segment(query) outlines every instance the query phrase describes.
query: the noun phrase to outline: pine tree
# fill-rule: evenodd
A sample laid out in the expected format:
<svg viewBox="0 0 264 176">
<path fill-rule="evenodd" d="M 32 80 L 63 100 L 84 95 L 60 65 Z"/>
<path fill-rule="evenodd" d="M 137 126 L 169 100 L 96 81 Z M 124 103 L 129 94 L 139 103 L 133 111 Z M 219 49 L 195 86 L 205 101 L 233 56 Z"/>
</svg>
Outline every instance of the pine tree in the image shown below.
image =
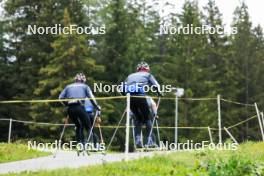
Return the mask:
<svg viewBox="0 0 264 176">
<path fill-rule="evenodd" d="M 254 98 L 259 94 L 255 90 L 257 86 L 256 81 L 252 78 L 257 78 L 256 65 L 260 66 L 262 62 L 260 58 L 256 56 L 259 51 L 259 48 L 263 47 L 263 44 L 260 43 L 261 39 L 257 34 L 261 34 L 261 30 L 255 30 L 255 35 L 254 34 L 248 11 L 248 8 L 243 1 L 242 4 L 235 10 L 234 15 L 233 27 L 236 27 L 238 32 L 237 34 L 231 36 L 232 62 L 234 66 L 234 69 L 236 76 L 233 80 L 237 82 L 236 89 L 240 91 L 236 95 L 236 99 L 241 102 L 250 103 L 254 103 Z M 257 127 L 255 122 L 246 123 L 246 126 L 240 126 L 247 130 L 242 130 L 237 127 L 236 131 L 240 140 L 244 140 L 244 138 L 250 136 L 254 138 L 256 137 L 255 132 L 252 128 L 248 128 L 254 124 L 253 127 Z M 255 113 L 254 108 L 245 107 L 241 107 L 237 110 L 236 117 L 240 117 L 235 120 L 237 121 L 245 120 L 244 119 L 254 113 Z"/>
<path fill-rule="evenodd" d="M 251 91 L 255 93 L 251 95 L 251 102 L 258 102 L 261 110 L 264 106 L 263 97 L 263 73 L 263 69 L 264 45 L 264 39 L 263 28 L 259 25 L 253 29 L 253 40 L 254 52 L 251 56 L 251 58 L 254 58 L 255 62 L 255 63 L 249 66 L 252 67 L 252 71 L 253 70 L 250 77 Z"/>
<path fill-rule="evenodd" d="M 114 84 L 120 83 L 124 79 L 127 74 L 131 72 L 131 60 L 127 57 L 128 47 L 129 31 L 128 33 L 129 27 L 129 20 L 127 12 L 125 8 L 125 0 L 112 0 L 107 8 L 107 12 L 104 19 L 107 27 L 106 33 L 103 37 L 102 42 L 98 44 L 98 48 L 101 54 L 100 62 L 105 64 L 106 72 L 104 79 L 110 81 Z M 107 74 L 111 72 L 111 75 Z"/>
<path fill-rule="evenodd" d="M 28 31 L 28 25 L 34 25 L 42 27 L 51 27 L 62 22 L 63 16 L 63 9 L 68 6 L 69 12 L 73 17 L 72 21 L 76 24 L 83 24 L 84 13 L 82 11 L 82 3 L 78 0 L 71 1 L 73 0 L 60 1 L 56 0 L 42 1 L 29 1 L 23 0 L 19 1 L 7 0 L 4 6 L 6 12 L 7 30 L 10 37 L 8 43 L 10 49 L 9 53 L 14 59 L 14 65 L 16 72 L 13 74 L 17 81 L 14 81 L 17 92 L 13 98 L 26 99 L 34 99 L 32 93 L 36 87 L 38 82 L 41 78 L 39 75 L 39 69 L 45 66 L 49 61 L 49 55 L 53 50 L 50 44 L 56 39 L 56 35 L 49 34 L 45 35 L 31 34 Z"/>
<path fill-rule="evenodd" d="M 60 93 L 66 85 L 74 81 L 74 76 L 78 73 L 84 73 L 87 77 L 87 82 L 91 84 L 95 81 L 93 76 L 103 71 L 103 67 L 96 64 L 94 59 L 90 58 L 90 54 L 91 52 L 87 40 L 88 42 L 87 36 L 74 33 L 75 34 L 70 35 L 66 34 L 62 34 L 51 44 L 53 51 L 50 55 L 50 59 L 48 64 L 45 67 L 41 68 L 39 73 L 42 79 L 39 81 L 37 89 L 36 88 L 34 92 L 36 96 L 41 97 L 45 97 L 45 99 L 57 99 Z M 57 122 L 62 119 L 61 117 L 63 114 L 62 108 L 58 108 L 57 103 L 53 104 L 48 103 L 44 105 L 40 104 L 34 106 L 32 113 L 33 118 L 39 121 Z M 67 8 L 64 11 L 64 26 L 70 26 L 72 22 L 69 14 Z"/>
<path fill-rule="evenodd" d="M 230 59 L 231 52 L 227 34 L 225 30 L 225 27 L 222 21 L 222 15 L 216 5 L 214 0 L 209 0 L 209 1 L 205 8 L 205 24 L 210 27 L 217 29 L 217 28 L 221 29 L 219 32 L 207 34 L 208 42 L 206 48 L 206 58 L 203 63 L 204 71 L 205 69 L 204 76 L 205 80 L 204 84 L 206 85 L 207 93 L 207 97 L 216 97 L 219 93 L 223 99 L 224 98 L 234 99 L 238 90 L 236 88 L 237 83 L 235 82 L 236 75 L 234 71 L 232 63 Z M 216 101 L 206 104 L 205 106 L 200 108 L 204 109 L 202 116 L 206 116 L 207 124 L 213 127 L 217 127 L 217 121 L 213 120 L 217 118 L 216 112 L 212 110 L 216 107 Z M 235 108 L 231 110 L 226 104 L 222 105 L 222 118 L 225 119 L 222 124 L 223 126 L 232 124 L 236 123 L 235 114 L 238 112 Z"/>
<path fill-rule="evenodd" d="M 179 56 L 177 64 L 179 65 L 178 70 L 178 79 L 181 84 L 186 90 L 186 97 L 207 97 L 208 88 L 205 83 L 207 80 L 205 76 L 206 74 L 206 70 L 202 64 L 205 62 L 205 52 L 207 40 L 205 34 L 190 34 L 186 35 L 181 33 L 178 39 L 180 44 L 178 47 L 179 52 Z M 183 103 L 183 114 L 184 120 L 182 124 L 187 126 L 196 124 L 203 125 L 206 120 L 202 116 L 203 112 L 206 111 L 206 105 L 202 104 L 197 105 L 196 103 L 188 102 L 189 101 Z M 198 7 L 198 3 L 194 1 L 195 2 L 186 1 L 183 8 L 183 13 L 179 17 L 180 22 L 182 26 L 193 25 L 194 28 L 202 26 L 202 15 Z M 197 140 L 201 140 L 200 136 L 204 135 L 204 131 L 199 131 L 196 136 Z M 186 135 L 194 135 L 188 131 Z"/>
<path fill-rule="evenodd" d="M 130 1 L 127 6 L 128 11 L 129 19 L 133 19 L 128 25 L 129 32 L 129 36 L 128 40 L 129 44 L 128 51 L 128 56 L 132 63 L 133 72 L 137 63 L 143 60 L 148 62 L 151 66 L 153 64 L 157 65 L 160 61 L 158 57 L 159 55 L 159 49 L 157 49 L 157 44 L 159 39 L 158 34 L 159 26 L 160 22 L 160 18 L 159 14 L 155 10 L 155 5 L 153 0 L 153 4 L 149 4 L 145 1 Z M 151 69 L 154 70 L 156 69 Z"/>
</svg>

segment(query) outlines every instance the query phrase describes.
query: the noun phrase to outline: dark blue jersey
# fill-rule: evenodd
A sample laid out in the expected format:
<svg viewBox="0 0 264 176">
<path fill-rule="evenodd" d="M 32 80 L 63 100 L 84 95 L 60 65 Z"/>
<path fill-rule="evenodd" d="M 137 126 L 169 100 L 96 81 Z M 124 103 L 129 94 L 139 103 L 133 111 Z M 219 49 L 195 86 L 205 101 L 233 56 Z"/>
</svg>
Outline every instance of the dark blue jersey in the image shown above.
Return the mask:
<svg viewBox="0 0 264 176">
<path fill-rule="evenodd" d="M 78 83 L 78 82 L 66 86 L 64 90 L 63 90 L 59 96 L 59 99 L 79 99 L 90 98 L 90 102 L 96 107 L 98 106 L 93 94 L 89 86 L 83 83 Z M 84 101 L 82 101 L 82 104 L 84 104 Z"/>
<path fill-rule="evenodd" d="M 137 72 L 129 75 L 125 81 L 124 85 L 125 83 L 124 89 L 123 91 L 127 93 L 138 94 L 145 94 L 145 90 L 144 87 L 149 86 L 153 86 L 154 89 L 159 93 L 160 93 L 160 86 L 158 82 L 156 80 L 153 75 L 147 72 Z"/>
</svg>

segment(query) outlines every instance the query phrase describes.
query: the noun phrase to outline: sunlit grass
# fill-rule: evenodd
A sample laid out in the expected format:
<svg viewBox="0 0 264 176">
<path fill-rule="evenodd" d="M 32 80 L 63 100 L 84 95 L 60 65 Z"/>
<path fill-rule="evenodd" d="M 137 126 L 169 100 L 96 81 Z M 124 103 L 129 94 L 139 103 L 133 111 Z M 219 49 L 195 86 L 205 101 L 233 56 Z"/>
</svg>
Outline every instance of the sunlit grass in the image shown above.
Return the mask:
<svg viewBox="0 0 264 176">
<path fill-rule="evenodd" d="M 21 144 L 12 144 L 0 143 L 0 163 L 7 162 L 15 161 L 20 160 L 29 159 L 38 157 L 50 155 L 51 154 L 47 152 L 43 152 L 31 149 L 28 149 L 27 145 Z"/>
<path fill-rule="evenodd" d="M 86 167 L 82 167 L 77 169 L 69 169 L 67 168 L 50 171 L 24 172 L 18 175 L 27 176 L 31 175 L 42 176 L 113 176 L 165 176 L 169 175 L 184 176 L 225 176 L 264 175 L 264 143 L 257 143 L 249 142 L 239 146 L 238 150 L 234 151 L 226 150 L 218 150 L 188 151 L 176 152 L 165 155 L 158 155 L 151 158 L 146 158 L 125 162 L 119 162 L 102 165 Z M 11 176 L 19 174 L 8 174 Z"/>
</svg>

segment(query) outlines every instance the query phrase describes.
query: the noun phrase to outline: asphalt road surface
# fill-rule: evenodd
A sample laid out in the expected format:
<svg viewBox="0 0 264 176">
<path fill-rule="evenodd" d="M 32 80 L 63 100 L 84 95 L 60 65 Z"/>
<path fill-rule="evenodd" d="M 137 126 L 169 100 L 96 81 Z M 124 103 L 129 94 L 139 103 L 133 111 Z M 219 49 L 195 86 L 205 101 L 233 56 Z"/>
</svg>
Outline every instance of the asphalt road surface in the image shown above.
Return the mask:
<svg viewBox="0 0 264 176">
<path fill-rule="evenodd" d="M 13 173 L 18 173 L 24 171 L 50 170 L 54 169 L 65 168 L 79 168 L 77 167 L 96 165 L 105 164 L 113 162 L 123 161 L 127 159 L 127 160 L 131 160 L 140 158 L 145 157 L 150 157 L 155 155 L 156 154 L 163 153 L 164 155 L 164 152 L 143 152 L 129 153 L 126 159 L 124 153 L 113 153 L 104 155 L 99 153 L 95 153 L 88 156 L 87 153 L 84 157 L 83 155 L 77 156 L 77 153 L 72 151 L 58 151 L 55 158 L 54 159 L 53 155 L 50 156 L 37 158 L 25 160 L 6 163 L 0 164 L 0 174 L 8 173 L 12 172 Z"/>
</svg>

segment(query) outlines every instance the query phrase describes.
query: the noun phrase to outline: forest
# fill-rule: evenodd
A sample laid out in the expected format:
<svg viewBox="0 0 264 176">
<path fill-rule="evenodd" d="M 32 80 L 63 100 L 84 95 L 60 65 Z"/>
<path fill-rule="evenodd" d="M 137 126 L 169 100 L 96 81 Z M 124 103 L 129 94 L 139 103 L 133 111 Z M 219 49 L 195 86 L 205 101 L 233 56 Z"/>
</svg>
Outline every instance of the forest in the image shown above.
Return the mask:
<svg viewBox="0 0 264 176">
<path fill-rule="evenodd" d="M 233 20 L 231 26 L 226 26 L 223 21 L 222 15 L 214 0 L 209 0 L 206 6 L 199 8 L 198 1 L 186 0 L 180 11 L 159 11 L 160 1 L 154 0 L 150 3 L 144 0 L 30 0 L 6 0 L 3 4 L 4 12 L 0 19 L 0 101 L 9 100 L 46 100 L 57 99 L 60 93 L 66 85 L 73 82 L 75 74 L 81 72 L 87 76 L 87 84 L 93 87 L 94 82 L 111 85 L 121 83 L 131 73 L 136 72 L 136 65 L 143 60 L 149 64 L 151 72 L 161 85 L 170 85 L 185 89 L 185 94 L 179 101 L 179 127 L 196 127 L 209 126 L 217 129 L 217 99 L 210 99 L 206 101 L 192 101 L 191 98 L 216 98 L 218 94 L 223 98 L 247 104 L 257 103 L 260 110 L 264 107 L 264 96 L 263 92 L 264 80 L 264 41 L 263 30 L 260 25 L 253 26 L 246 3 L 242 1 L 233 14 Z M 63 123 L 66 115 L 64 106 L 57 102 L 46 102 L 44 103 L 26 103 L 0 104 L 0 118 L 11 118 L 19 120 L 55 123 Z M 33 124 L 13 123 L 12 141 L 27 139 L 49 140 L 58 138 L 61 127 L 55 126 L 44 126 Z M 256 114 L 254 107 L 235 104 L 227 102 L 221 102 L 222 118 L 222 125 L 227 127 L 242 121 Z M 104 27 L 105 32 L 93 34 L 79 34 L 75 31 L 71 34 L 33 34 L 28 32 L 28 26 L 52 27 L 59 24 L 63 27 L 74 25 L 82 27 L 91 26 L 98 29 Z M 102 125 L 117 125 L 125 108 L 125 99 L 99 99 L 99 103 L 102 107 Z M 164 94 L 159 106 L 160 126 L 174 126 L 175 96 L 173 92 Z M 261 139 L 258 121 L 254 119 L 232 129 L 231 132 L 239 142 Z M 199 27 L 204 25 L 223 30 L 229 28 L 237 30 L 232 32 L 226 31 L 215 33 L 206 32 L 201 34 L 193 33 L 188 34 L 180 33 L 160 33 L 161 25 L 167 25 L 174 26 L 176 30 L 186 26 Z M 179 141 L 190 139 L 195 141 L 208 140 L 208 132 L 204 130 L 179 129 Z M 0 121 L 0 142 L 6 142 L 8 133 L 8 121 Z M 174 130 L 165 128 L 160 130 L 162 140 L 173 141 Z M 120 129 L 114 144 L 124 144 L 124 129 Z M 118 93 L 96 92 L 95 97 L 102 97 L 121 96 Z M 102 131 L 107 142 L 115 129 L 106 128 Z M 74 130 L 68 130 L 63 140 L 70 140 L 73 136 Z M 163 9 L 174 9 L 173 4 L 163 1 Z M 217 131 L 213 131 L 213 138 L 218 141 Z M 230 137 L 226 134 L 222 134 L 225 141 Z"/>
</svg>

